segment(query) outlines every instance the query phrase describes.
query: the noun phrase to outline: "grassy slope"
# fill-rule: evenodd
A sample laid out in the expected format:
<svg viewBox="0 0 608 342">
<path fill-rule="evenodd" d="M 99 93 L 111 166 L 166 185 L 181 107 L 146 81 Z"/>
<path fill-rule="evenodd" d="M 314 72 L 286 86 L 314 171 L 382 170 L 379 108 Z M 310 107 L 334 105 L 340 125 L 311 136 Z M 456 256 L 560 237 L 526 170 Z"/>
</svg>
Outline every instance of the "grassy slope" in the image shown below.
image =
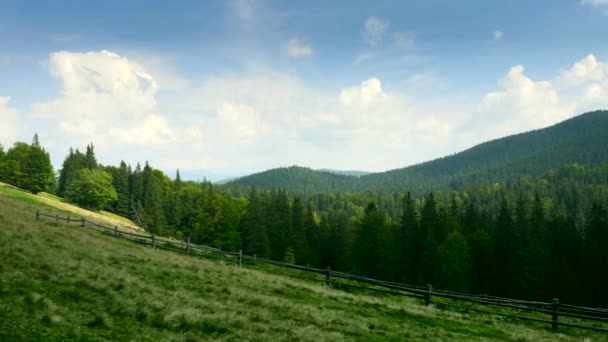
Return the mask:
<svg viewBox="0 0 608 342">
<path fill-rule="evenodd" d="M 444 340 L 580 340 L 583 336 L 595 341 L 607 337 L 580 330 L 562 329 L 560 334 L 551 332 L 546 324 L 527 323 L 498 316 L 475 314 L 468 315 L 421 305 L 420 300 L 398 297 L 348 293 L 322 285 L 244 268 L 222 262 L 191 257 L 160 250 L 50 221 L 35 221 L 34 214 L 39 205 L 29 197 L 12 198 L 0 192 L 0 340 L 159 340 L 299 340 L 322 341 L 357 340 L 361 341 L 419 339 Z"/>
<path fill-rule="evenodd" d="M 94 212 L 84 209 L 66 202 L 61 198 L 44 192 L 37 195 L 34 195 L 20 190 L 5 183 L 0 182 L 0 194 L 12 198 L 32 204 L 39 205 L 41 210 L 51 210 L 60 211 L 68 215 L 74 215 L 80 217 L 84 217 L 93 221 L 113 226 L 116 225 L 136 231 L 144 230 L 130 220 L 106 211 Z"/>
</svg>

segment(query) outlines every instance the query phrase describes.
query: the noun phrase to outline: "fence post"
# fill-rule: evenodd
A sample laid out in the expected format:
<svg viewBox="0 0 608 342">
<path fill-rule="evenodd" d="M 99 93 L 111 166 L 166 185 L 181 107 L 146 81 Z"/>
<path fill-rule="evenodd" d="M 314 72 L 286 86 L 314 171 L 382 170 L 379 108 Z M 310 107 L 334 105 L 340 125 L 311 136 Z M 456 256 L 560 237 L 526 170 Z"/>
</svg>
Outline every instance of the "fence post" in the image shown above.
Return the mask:
<svg viewBox="0 0 608 342">
<path fill-rule="evenodd" d="M 253 260 L 256 260 L 257 256 L 256 254 L 253 254 Z"/>
<path fill-rule="evenodd" d="M 331 279 L 331 267 L 328 266 L 325 271 L 326 279 L 326 285 L 330 285 Z"/>
<path fill-rule="evenodd" d="M 114 227 L 115 236 L 118 237 L 118 233 L 119 235 L 118 230 L 118 229 L 116 225 Z"/>
<path fill-rule="evenodd" d="M 243 255 L 242 250 L 243 249 L 239 250 L 238 260 L 239 266 L 240 268 L 242 265 L 242 261 Z"/>
<path fill-rule="evenodd" d="M 55 215 L 56 220 L 57 224 L 59 222 L 59 218 L 58 214 Z"/>
<path fill-rule="evenodd" d="M 186 242 L 186 253 L 189 254 L 190 237 L 191 236 L 188 236 Z"/>
<path fill-rule="evenodd" d="M 153 234 L 151 238 L 152 242 L 152 247 L 155 248 L 156 248 L 156 236 Z"/>
<path fill-rule="evenodd" d="M 558 328 L 558 316 L 559 304 L 559 300 L 558 298 L 554 298 L 552 304 L 553 309 L 552 316 L 552 328 L 553 330 L 557 330 Z"/>
<path fill-rule="evenodd" d="M 86 227 L 86 222 L 85 218 L 82 218 L 81 228 L 85 229 Z"/>
<path fill-rule="evenodd" d="M 427 292 L 425 294 L 425 305 L 429 306 L 428 305 L 430 304 L 432 297 L 432 290 L 433 288 L 431 284 L 427 284 Z"/>
<path fill-rule="evenodd" d="M 37 210 L 36 213 L 36 220 L 39 220 L 40 218 L 40 210 Z"/>
<path fill-rule="evenodd" d="M 68 224 L 70 224 L 71 220 L 70 216 L 68 216 L 67 219 Z"/>
</svg>

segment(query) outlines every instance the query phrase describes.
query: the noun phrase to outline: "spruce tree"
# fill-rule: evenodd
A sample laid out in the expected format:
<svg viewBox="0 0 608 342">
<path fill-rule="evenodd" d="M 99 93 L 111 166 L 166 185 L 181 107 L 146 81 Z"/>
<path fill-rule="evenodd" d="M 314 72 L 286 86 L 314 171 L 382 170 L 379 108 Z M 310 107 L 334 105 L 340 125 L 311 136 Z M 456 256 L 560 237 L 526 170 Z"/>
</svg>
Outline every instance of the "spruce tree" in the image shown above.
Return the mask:
<svg viewBox="0 0 608 342">
<path fill-rule="evenodd" d="M 113 183 L 115 189 L 117 193 L 116 209 L 116 213 L 122 216 L 127 217 L 130 212 L 129 179 L 129 172 L 126 163 L 123 161 L 121 161 L 120 166 L 117 171 L 116 175 L 114 176 Z"/>
<path fill-rule="evenodd" d="M 89 143 L 91 144 L 87 145 L 85 157 L 85 167 L 91 170 L 97 169 L 98 165 L 97 160 L 95 156 L 93 143 Z"/>
<path fill-rule="evenodd" d="M 510 275 L 508 266 L 511 263 L 509 249 L 510 251 L 511 240 L 514 239 L 513 226 L 513 222 L 508 201 L 504 197 L 501 202 L 493 233 L 493 239 L 495 255 L 496 269 L 496 277 L 493 283 L 493 287 L 495 290 L 497 295 L 505 296 L 510 295 L 512 291 L 511 286 Z"/>
<path fill-rule="evenodd" d="M 417 281 L 419 285 L 423 285 L 425 283 L 433 283 L 434 268 L 437 258 L 436 249 L 439 244 L 438 240 L 439 226 L 440 222 L 436 204 L 433 193 L 430 193 L 426 198 L 421 212 L 420 225 L 423 235 L 421 239 L 422 249 L 419 277 Z"/>
<path fill-rule="evenodd" d="M 300 197 L 296 196 L 292 202 L 291 211 L 291 220 L 293 236 L 291 242 L 292 249 L 298 264 L 306 265 L 311 263 L 311 256 L 309 255 L 311 251 L 307 243 L 305 227 L 305 209 Z"/>
<path fill-rule="evenodd" d="M 608 307 L 608 293 L 606 290 L 608 286 L 608 247 L 608 211 L 599 203 L 594 203 L 589 213 L 587 223 L 585 227 L 585 271 L 587 302 L 589 306 L 602 307 Z"/>
<path fill-rule="evenodd" d="M 251 255 L 256 255 L 259 257 L 269 257 L 270 253 L 270 244 L 266 229 L 265 218 L 264 198 L 260 196 L 254 187 L 252 187 L 249 194 L 247 207 L 246 211 L 241 220 L 241 227 L 244 253 Z"/>
<path fill-rule="evenodd" d="M 401 217 L 398 239 L 398 245 L 397 250 L 401 258 L 400 262 L 401 266 L 402 278 L 408 283 L 413 284 L 418 277 L 417 273 L 423 249 L 422 241 L 423 237 L 418 220 L 415 202 L 411 196 L 409 191 L 403 199 L 403 213 Z"/>
</svg>

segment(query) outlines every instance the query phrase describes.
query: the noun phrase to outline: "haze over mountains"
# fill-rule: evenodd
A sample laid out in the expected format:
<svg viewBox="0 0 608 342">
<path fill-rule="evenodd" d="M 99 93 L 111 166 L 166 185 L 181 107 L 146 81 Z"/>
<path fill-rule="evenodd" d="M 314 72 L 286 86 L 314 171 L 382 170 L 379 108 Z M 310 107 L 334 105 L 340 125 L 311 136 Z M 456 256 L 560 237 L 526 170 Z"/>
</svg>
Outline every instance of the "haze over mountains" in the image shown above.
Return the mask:
<svg viewBox="0 0 608 342">
<path fill-rule="evenodd" d="M 274 169 L 239 178 L 223 185 L 228 188 L 234 188 L 254 186 L 264 188 L 282 188 L 288 191 L 301 192 L 333 191 L 344 192 L 383 191 L 412 191 L 417 194 L 432 190 L 450 190 L 478 184 L 508 180 L 524 176 L 532 177 L 554 168 L 573 163 L 592 165 L 598 165 L 608 160 L 608 111 L 601 110 L 583 114 L 549 127 L 506 137 L 486 142 L 456 154 L 415 165 L 379 173 L 360 174 L 356 177 L 348 173 L 313 169 L 296 166 Z"/>
</svg>

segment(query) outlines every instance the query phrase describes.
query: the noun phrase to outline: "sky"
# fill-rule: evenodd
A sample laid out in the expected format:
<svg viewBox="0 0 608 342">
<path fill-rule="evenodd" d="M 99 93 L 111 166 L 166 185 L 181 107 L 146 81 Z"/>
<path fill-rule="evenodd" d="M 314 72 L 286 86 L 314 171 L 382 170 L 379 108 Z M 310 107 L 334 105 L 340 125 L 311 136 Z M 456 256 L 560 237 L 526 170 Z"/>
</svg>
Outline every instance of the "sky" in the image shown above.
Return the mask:
<svg viewBox="0 0 608 342">
<path fill-rule="evenodd" d="M 462 1 L 417 0 L 403 1 L 286 1 L 255 0 L 187 1 L 0 1 L 0 142 L 6 150 L 16 141 L 30 142 L 36 132 L 58 170 L 70 147 L 83 149 L 93 142 L 98 160 L 105 165 L 116 165 L 122 160 L 133 165 L 146 162 L 172 176 L 178 168 L 184 178 L 218 180 L 289 165 L 346 170 L 382 171 L 407 166 L 462 151 L 484 141 L 551 125 L 585 112 L 608 107 L 608 0 Z"/>
</svg>

